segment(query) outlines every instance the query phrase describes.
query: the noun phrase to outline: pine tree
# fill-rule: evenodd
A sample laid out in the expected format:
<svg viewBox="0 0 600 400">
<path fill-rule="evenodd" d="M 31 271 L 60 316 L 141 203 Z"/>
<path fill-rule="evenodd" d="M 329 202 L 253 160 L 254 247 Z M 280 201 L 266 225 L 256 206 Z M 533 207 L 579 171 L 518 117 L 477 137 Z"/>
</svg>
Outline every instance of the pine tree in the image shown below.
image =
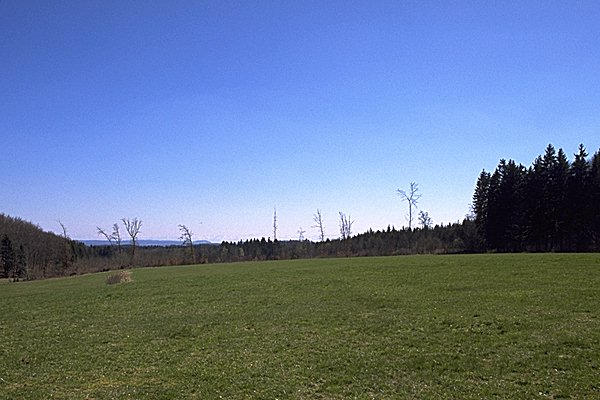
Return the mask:
<svg viewBox="0 0 600 400">
<path fill-rule="evenodd" d="M 512 252 L 521 250 L 522 226 L 524 208 L 523 203 L 524 173 L 524 166 L 516 164 L 513 160 L 509 160 L 502 171 L 500 189 L 500 193 L 502 204 L 502 216 L 505 226 L 502 239 L 503 241 L 504 251 L 510 251 Z"/>
<path fill-rule="evenodd" d="M 504 168 L 505 160 L 501 160 L 498 166 L 490 177 L 487 202 L 487 215 L 485 227 L 485 241 L 490 249 L 498 249 L 501 245 L 503 233 L 503 226 L 501 204 L 501 199 L 499 191 L 501 180 L 501 174 L 500 170 Z"/>
<path fill-rule="evenodd" d="M 558 167 L 558 160 L 555 149 L 552 144 L 549 144 L 542 159 L 542 174 L 544 186 L 543 195 L 543 214 L 541 223 L 544 240 L 544 251 L 550 251 L 555 249 L 556 241 L 556 231 L 558 215 L 558 202 L 557 193 L 559 184 L 556 179 Z"/>
<path fill-rule="evenodd" d="M 498 251 L 518 251 L 522 247 L 521 243 L 523 220 L 523 192 L 525 177 L 524 166 L 516 164 L 513 160 L 506 161 L 502 159 L 490 180 L 490 190 L 488 204 L 488 242 L 492 248 Z"/>
<path fill-rule="evenodd" d="M 588 249 L 590 240 L 591 230 L 590 218 L 592 217 L 589 209 L 591 204 L 589 181 L 590 166 L 586 159 L 588 155 L 584 146 L 580 144 L 574 160 L 569 171 L 569 175 L 567 181 L 566 195 L 568 204 L 566 204 L 566 214 L 567 222 L 565 230 L 569 240 L 569 250 L 584 251 Z"/>
<path fill-rule="evenodd" d="M 554 239 L 553 250 L 558 250 L 562 251 L 567 249 L 568 236 L 567 232 L 568 228 L 569 198 L 568 199 L 567 183 L 570 171 L 570 164 L 563 150 L 559 149 L 557 156 L 557 161 L 555 167 L 552 172 L 554 185 L 550 200 L 554 203 L 553 235 Z"/>
<path fill-rule="evenodd" d="M 588 216 L 589 220 L 590 230 L 594 243 L 594 248 L 596 251 L 600 251 L 600 149 L 594 155 L 591 162 L 590 172 L 588 182 L 589 182 L 590 200 L 588 206 L 589 212 Z"/>
<path fill-rule="evenodd" d="M 545 250 L 545 229 L 546 229 L 544 192 L 545 180 L 544 164 L 541 157 L 537 157 L 533 164 L 528 170 L 526 176 L 524 194 L 524 222 L 523 232 L 525 245 L 527 249 L 536 251 Z"/>
<path fill-rule="evenodd" d="M 483 170 L 480 174 L 477 181 L 475 191 L 473 198 L 472 209 L 475 216 L 475 225 L 480 238 L 483 243 L 481 247 L 486 248 L 486 240 L 485 240 L 488 222 L 488 201 L 490 186 L 491 174 Z"/>
</svg>

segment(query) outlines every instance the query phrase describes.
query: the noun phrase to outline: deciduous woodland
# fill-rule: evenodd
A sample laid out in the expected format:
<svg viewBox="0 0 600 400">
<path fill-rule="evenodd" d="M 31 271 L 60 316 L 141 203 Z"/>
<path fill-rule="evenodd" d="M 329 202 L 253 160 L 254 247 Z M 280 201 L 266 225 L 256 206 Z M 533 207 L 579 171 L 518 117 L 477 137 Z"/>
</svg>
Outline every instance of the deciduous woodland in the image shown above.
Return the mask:
<svg viewBox="0 0 600 400">
<path fill-rule="evenodd" d="M 15 279 L 36 279 L 132 267 L 156 266 L 258 260 L 435 253 L 524 252 L 575 252 L 600 251 L 600 150 L 590 157 L 582 144 L 571 162 L 562 149 L 557 150 L 549 144 L 542 156 L 538 156 L 528 168 L 511 160 L 501 160 L 493 172 L 482 171 L 476 183 L 471 212 L 462 222 L 430 227 L 429 216 L 425 213 L 420 227 L 396 229 L 391 225 L 385 230 L 370 231 L 352 236 L 349 231 L 351 220 L 342 218 L 341 237 L 314 242 L 307 240 L 281 241 L 262 238 L 236 242 L 226 242 L 216 245 L 191 245 L 191 236 L 184 238 L 186 246 L 142 247 L 126 242 L 104 246 L 87 246 L 77 241 L 69 239 L 65 230 L 63 236 L 44 231 L 35 225 L 22 219 L 0 214 L 0 277 Z M 127 229 L 137 228 L 135 235 L 142 229 L 141 220 L 123 220 Z"/>
</svg>

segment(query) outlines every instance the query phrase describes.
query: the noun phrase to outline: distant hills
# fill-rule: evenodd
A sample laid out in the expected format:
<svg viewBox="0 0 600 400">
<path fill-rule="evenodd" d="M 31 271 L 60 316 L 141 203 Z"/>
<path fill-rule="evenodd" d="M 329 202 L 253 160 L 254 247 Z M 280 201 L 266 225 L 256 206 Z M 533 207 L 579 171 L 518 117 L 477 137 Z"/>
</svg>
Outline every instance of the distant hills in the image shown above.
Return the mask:
<svg viewBox="0 0 600 400">
<path fill-rule="evenodd" d="M 159 247 L 172 246 L 181 246 L 183 241 L 177 240 L 153 240 L 140 240 L 137 242 L 138 246 L 155 246 Z M 77 240 L 85 245 L 92 246 L 108 246 L 109 242 L 105 240 Z M 206 240 L 193 241 L 195 245 L 210 244 L 215 244 L 211 242 Z M 127 240 L 123 240 L 122 243 L 124 245 L 129 245 L 131 241 Z"/>
</svg>

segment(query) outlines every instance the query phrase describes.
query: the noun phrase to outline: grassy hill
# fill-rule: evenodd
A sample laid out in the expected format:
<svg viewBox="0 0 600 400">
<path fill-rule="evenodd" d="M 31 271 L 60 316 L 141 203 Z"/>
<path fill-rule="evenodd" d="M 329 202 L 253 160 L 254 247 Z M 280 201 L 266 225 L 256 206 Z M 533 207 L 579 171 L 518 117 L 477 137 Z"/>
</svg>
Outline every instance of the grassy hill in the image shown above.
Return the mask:
<svg viewBox="0 0 600 400">
<path fill-rule="evenodd" d="M 600 398 L 600 256 L 596 254 L 425 256 L 305 260 L 137 269 L 132 272 L 133 283 L 106 285 L 106 273 L 22 283 L 0 283 L 0 398 L 23 399 L 71 398 L 75 399 L 150 398 L 416 398 Z"/>
</svg>

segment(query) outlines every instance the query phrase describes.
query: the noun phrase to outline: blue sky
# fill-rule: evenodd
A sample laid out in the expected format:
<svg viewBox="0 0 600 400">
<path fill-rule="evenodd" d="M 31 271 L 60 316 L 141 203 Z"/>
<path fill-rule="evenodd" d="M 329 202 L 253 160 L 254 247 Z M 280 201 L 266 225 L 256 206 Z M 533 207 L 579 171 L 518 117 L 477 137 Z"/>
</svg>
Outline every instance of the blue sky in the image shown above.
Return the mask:
<svg viewBox="0 0 600 400">
<path fill-rule="evenodd" d="M 406 209 L 394 191 L 416 180 L 423 193 L 419 208 L 429 212 L 435 223 L 457 221 L 467 214 L 475 179 L 482 168 L 492 169 L 502 157 L 529 164 L 550 142 L 572 154 L 581 141 L 593 152 L 600 147 L 600 42 L 597 37 L 600 8 L 597 2 L 353 2 L 234 2 L 222 1 L 114 2 L 4 1 L 0 3 L 0 212 L 31 220 L 47 230 L 58 231 L 58 219 L 64 222 L 73 238 L 96 238 L 95 226 L 107 227 L 124 216 L 143 219 L 142 238 L 178 238 L 177 224 L 189 224 L 198 239 L 221 240 L 272 236 L 272 207 L 279 209 L 279 238 L 296 237 L 300 225 L 313 240 L 318 234 L 311 226 L 314 211 L 321 208 L 329 237 L 337 236 L 337 211 L 349 212 L 355 220 L 355 232 L 405 224 Z"/>
</svg>

